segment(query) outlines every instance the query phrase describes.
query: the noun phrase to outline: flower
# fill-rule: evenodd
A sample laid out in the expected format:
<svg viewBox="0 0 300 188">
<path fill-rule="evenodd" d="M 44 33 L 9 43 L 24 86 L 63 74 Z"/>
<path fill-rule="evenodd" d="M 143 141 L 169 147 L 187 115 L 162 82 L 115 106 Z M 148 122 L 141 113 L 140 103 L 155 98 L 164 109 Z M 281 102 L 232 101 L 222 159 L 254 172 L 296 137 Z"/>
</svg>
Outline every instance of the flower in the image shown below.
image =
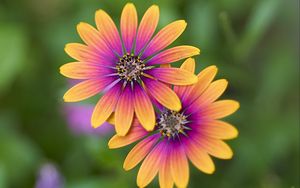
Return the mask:
<svg viewBox="0 0 300 188">
<path fill-rule="evenodd" d="M 189 170 L 188 159 L 200 170 L 209 174 L 214 173 L 215 167 L 210 155 L 222 159 L 230 159 L 233 153 L 229 146 L 222 140 L 231 139 L 237 137 L 238 131 L 231 125 L 219 119 L 234 113 L 239 107 L 239 103 L 232 100 L 217 100 L 227 87 L 227 82 L 224 78 L 212 82 L 217 72 L 216 66 L 210 66 L 198 74 L 199 81 L 194 85 L 190 86 L 175 86 L 174 90 L 180 98 L 183 108 L 177 112 L 163 107 L 159 107 L 159 111 L 157 115 L 156 126 L 152 132 L 148 132 L 141 128 L 139 121 L 135 118 L 133 127 L 128 134 L 124 137 L 116 135 L 112 137 L 108 144 L 110 148 L 117 148 L 122 147 L 137 141 L 141 140 L 129 153 L 126 158 L 123 166 L 125 170 L 129 170 L 133 168 L 144 159 L 137 175 L 137 186 L 144 187 L 148 185 L 158 173 L 160 187 L 165 188 L 172 187 L 174 183 L 179 187 L 187 187 L 189 179 Z M 194 60 L 190 58 L 184 62 L 180 68 L 194 72 L 195 66 Z"/>
<path fill-rule="evenodd" d="M 37 181 L 35 185 L 35 188 L 62 188 L 64 183 L 63 182 L 63 178 L 62 176 L 54 165 L 50 163 L 46 163 L 45 165 L 44 163 L 40 169 Z"/>
<path fill-rule="evenodd" d="M 90 126 L 90 116 L 92 115 L 93 109 L 93 105 L 84 104 L 80 105 L 72 104 L 68 104 L 64 106 L 64 110 L 68 126 L 73 133 L 77 135 L 108 135 L 112 133 L 113 131 L 113 127 L 108 122 L 104 122 L 102 126 L 95 129 L 94 129 Z"/>
<path fill-rule="evenodd" d="M 118 135 L 126 135 L 132 123 L 134 113 L 147 131 L 153 130 L 155 124 L 155 113 L 150 98 L 150 96 L 155 98 L 159 103 L 168 108 L 177 111 L 181 109 L 181 104 L 178 95 L 163 83 L 168 83 L 176 85 L 189 85 L 197 82 L 197 76 L 183 69 L 175 68 L 171 68 L 167 66 L 159 67 L 159 65 L 164 65 L 199 54 L 200 50 L 195 47 L 186 45 L 173 47 L 169 49 L 163 50 L 180 36 L 186 27 L 186 22 L 182 20 L 175 21 L 166 26 L 162 29 L 152 38 L 152 36 L 155 31 L 159 18 L 159 8 L 155 5 L 151 6 L 145 13 L 138 27 L 138 18 L 135 6 L 131 3 L 127 3 L 122 11 L 120 24 L 121 38 L 116 26 L 110 16 L 104 10 L 98 10 L 95 15 L 97 29 L 86 23 L 82 23 L 78 24 L 77 29 L 80 36 L 87 45 L 75 43 L 70 43 L 66 45 L 65 50 L 67 54 L 79 62 L 67 63 L 60 68 L 60 72 L 65 76 L 74 79 L 78 79 L 82 81 L 70 89 L 65 94 L 63 99 L 67 102 L 74 102 L 86 99 L 99 93 L 103 93 L 92 114 L 91 122 L 93 127 L 97 127 L 107 120 L 113 112 L 115 112 L 116 124 L 115 128 Z"/>
</svg>

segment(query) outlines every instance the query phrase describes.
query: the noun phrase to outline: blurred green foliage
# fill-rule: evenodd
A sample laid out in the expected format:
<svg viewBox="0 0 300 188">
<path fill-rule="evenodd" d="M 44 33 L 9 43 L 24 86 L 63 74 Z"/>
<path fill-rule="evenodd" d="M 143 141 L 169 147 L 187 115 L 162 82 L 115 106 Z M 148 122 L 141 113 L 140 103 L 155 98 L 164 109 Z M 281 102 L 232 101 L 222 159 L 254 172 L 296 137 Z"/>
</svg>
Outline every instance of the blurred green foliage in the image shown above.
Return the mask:
<svg viewBox="0 0 300 188">
<path fill-rule="evenodd" d="M 201 48 L 201 55 L 197 57 L 197 72 L 209 65 L 216 64 L 219 68 L 219 76 L 229 79 L 230 86 L 224 97 L 240 100 L 241 107 L 237 114 L 228 119 L 240 130 L 239 138 L 229 142 L 235 152 L 234 160 L 226 161 L 215 160 L 218 171 L 213 175 L 205 175 L 192 167 L 190 187 L 220 187 L 224 188 L 239 187 L 259 187 L 264 188 L 299 187 L 299 1 L 295 0 L 286 1 L 280 0 L 255 0 L 251 1 L 235 0 L 180 0 L 134 1 L 140 16 L 153 3 L 160 5 L 161 15 L 159 28 L 176 19 L 185 19 L 189 23 L 186 31 L 175 43 L 196 45 Z M 0 0 L 0 180 L 0 187 L 33 187 L 40 165 L 49 161 L 56 164 L 64 177 L 66 187 L 75 188 L 116 187 L 134 187 L 137 169 L 126 173 L 122 168 L 122 163 L 129 148 L 118 150 L 108 150 L 107 145 L 108 137 L 84 136 L 73 136 L 68 129 L 63 114 L 63 105 L 62 96 L 67 87 L 66 79 L 57 73 L 59 66 L 72 60 L 64 53 L 64 45 L 69 42 L 79 42 L 80 40 L 76 33 L 76 24 L 83 20 L 94 25 L 94 12 L 101 8 L 109 12 L 118 23 L 121 11 L 126 2 L 122 0 L 113 1 L 107 0 L 21 0 Z M 149 186 L 154 187 L 159 184 L 155 182 Z"/>
</svg>

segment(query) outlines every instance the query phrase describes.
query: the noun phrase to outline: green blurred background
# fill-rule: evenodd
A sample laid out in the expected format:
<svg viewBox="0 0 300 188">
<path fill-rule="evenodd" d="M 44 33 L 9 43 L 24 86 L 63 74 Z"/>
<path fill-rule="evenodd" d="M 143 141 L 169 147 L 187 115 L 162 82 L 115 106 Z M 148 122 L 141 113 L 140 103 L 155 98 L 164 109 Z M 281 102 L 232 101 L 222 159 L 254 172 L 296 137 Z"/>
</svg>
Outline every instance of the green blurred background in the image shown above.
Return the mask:
<svg viewBox="0 0 300 188">
<path fill-rule="evenodd" d="M 160 6 L 160 17 L 159 28 L 176 19 L 185 19 L 188 23 L 187 30 L 175 43 L 195 45 L 201 49 L 201 55 L 197 57 L 197 71 L 213 64 L 219 67 L 219 78 L 223 77 L 229 80 L 230 86 L 223 98 L 237 99 L 241 104 L 240 110 L 228 120 L 238 127 L 240 133 L 238 138 L 229 142 L 235 153 L 234 159 L 227 161 L 215 160 L 217 169 L 214 175 L 205 175 L 192 167 L 189 187 L 220 187 L 224 188 L 239 187 L 251 188 L 255 187 L 264 188 L 299 187 L 299 1 L 295 0 L 221 0 L 217 1 L 205 0 L 173 0 L 139 1 L 135 0 L 140 19 L 146 8 L 155 3 Z M 73 60 L 64 53 L 64 45 L 69 42 L 81 42 L 76 32 L 76 24 L 83 21 L 94 25 L 94 12 L 101 8 L 109 12 L 118 24 L 122 8 L 128 1 L 89 0 L 0 0 L 0 187 L 34 187 L 41 164 L 52 163 L 57 167 L 64 179 L 64 186 L 72 188 L 117 187 L 135 187 L 137 168 L 128 173 L 122 169 L 122 163 L 130 147 L 118 150 L 108 150 L 107 143 L 109 136 L 76 135 L 71 132 L 67 124 L 62 97 L 68 87 L 66 79 L 58 73 L 58 67 Z M 95 103 L 97 96 L 91 100 L 80 103 Z M 157 187 L 158 183 L 156 179 L 149 187 Z"/>
</svg>

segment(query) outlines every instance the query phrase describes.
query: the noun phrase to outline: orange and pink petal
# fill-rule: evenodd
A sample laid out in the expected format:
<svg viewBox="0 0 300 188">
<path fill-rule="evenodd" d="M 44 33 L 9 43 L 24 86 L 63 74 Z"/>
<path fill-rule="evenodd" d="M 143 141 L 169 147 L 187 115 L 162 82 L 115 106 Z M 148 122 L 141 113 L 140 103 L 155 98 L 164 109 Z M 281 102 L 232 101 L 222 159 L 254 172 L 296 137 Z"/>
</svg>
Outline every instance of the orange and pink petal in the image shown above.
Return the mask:
<svg viewBox="0 0 300 188">
<path fill-rule="evenodd" d="M 177 68 L 153 68 L 155 69 L 148 70 L 146 73 L 158 79 L 163 82 L 176 85 L 190 85 L 195 83 L 198 81 L 198 77 L 192 73 L 183 69 Z"/>
<path fill-rule="evenodd" d="M 124 8 L 122 12 L 121 17 L 120 25 L 122 37 L 124 45 L 125 48 L 128 53 L 130 53 L 133 47 L 134 42 L 137 30 L 138 20 L 137 12 L 135 7 L 134 4 L 130 3 L 127 3 Z"/>
<path fill-rule="evenodd" d="M 130 86 L 126 86 L 128 87 L 125 87 L 118 101 L 115 112 L 115 128 L 118 136 L 125 136 L 129 130 L 133 119 L 134 111 L 133 98 L 133 94 L 131 90 Z"/>
<path fill-rule="evenodd" d="M 146 90 L 147 88 L 148 93 L 154 97 L 158 102 L 169 109 L 173 110 L 178 111 L 181 109 L 181 103 L 178 97 L 173 90 L 166 85 L 156 80 L 150 79 L 144 79 Z"/>
<path fill-rule="evenodd" d="M 151 101 L 149 97 L 145 91 L 140 85 L 136 85 L 134 89 L 134 103 L 135 113 L 141 124 L 147 131 L 150 131 L 154 129 L 155 123 L 155 114 L 153 106 Z"/>
<path fill-rule="evenodd" d="M 148 133 L 140 124 L 137 119 L 134 119 L 131 128 L 129 132 L 126 136 L 120 136 L 116 135 L 111 138 L 108 144 L 109 148 L 112 149 L 119 148 L 125 146 L 126 146 L 143 138 L 147 135 L 148 135 Z"/>
<path fill-rule="evenodd" d="M 147 60 L 147 65 L 148 65 L 167 64 L 175 62 L 186 58 L 191 57 L 200 53 L 200 51 L 198 48 L 191 46 L 185 45 L 183 46 L 177 46 L 166 50 L 156 55 L 148 61 Z"/>
<path fill-rule="evenodd" d="M 135 51 L 138 55 L 150 40 L 157 26 L 159 19 L 159 7 L 156 5 L 152 5 L 145 13 L 142 19 L 138 28 L 138 30 L 136 42 L 136 46 Z"/>
<path fill-rule="evenodd" d="M 186 23 L 184 20 L 177 20 L 179 21 L 175 21 L 169 24 L 159 31 L 149 43 L 145 49 L 142 56 L 143 58 L 151 56 L 167 47 L 168 46 L 172 43 L 182 34 L 185 29 L 187 24 Z"/>
<path fill-rule="evenodd" d="M 145 159 L 142 164 L 138 172 L 137 179 L 137 185 L 140 187 L 146 187 L 154 178 L 157 174 L 161 165 L 162 160 L 164 155 L 163 154 L 166 150 L 165 144 L 162 144 L 160 141 L 154 148 Z"/>
<path fill-rule="evenodd" d="M 146 157 L 153 147 L 157 142 L 160 136 L 161 135 L 154 134 L 156 135 L 149 136 L 149 137 L 144 139 L 141 141 L 135 146 L 133 148 L 128 154 L 124 162 L 123 167 L 126 170 L 130 170 L 136 166 L 139 163 Z"/>
<path fill-rule="evenodd" d="M 113 70 L 99 65 L 94 63 L 93 63 L 74 62 L 70 63 L 67 63 L 60 67 L 60 73 L 65 76 L 69 78 L 76 79 L 90 79 L 99 77 L 101 75 L 106 75 L 111 74 Z"/>
<path fill-rule="evenodd" d="M 120 95 L 121 93 L 121 88 L 119 84 L 117 84 L 103 95 L 96 105 L 93 112 L 91 119 L 91 123 L 94 128 L 96 128 L 103 124 L 104 122 L 108 120 L 108 119 L 111 115 L 115 109 Z"/>
<path fill-rule="evenodd" d="M 171 174 L 173 179 L 175 183 L 178 187 L 187 187 L 189 179 L 189 167 L 188 162 L 184 148 L 182 144 L 178 142 L 172 142 L 172 147 L 170 153 L 170 164 Z"/>
<path fill-rule="evenodd" d="M 102 11 L 101 9 L 97 11 L 95 15 L 95 19 L 97 27 L 101 35 L 105 40 L 107 44 L 114 52 L 120 56 L 123 54 L 122 45 L 119 33 L 117 28 L 114 22 L 110 16 L 103 10 Z"/>
<path fill-rule="evenodd" d="M 92 26 L 86 23 L 82 22 L 77 25 L 77 30 L 80 36 L 85 43 L 90 47 L 94 49 L 103 57 L 107 58 L 111 60 L 116 60 L 117 57 L 116 56 L 107 44 L 104 39 L 103 36 L 101 36 L 98 30 L 97 30 Z"/>
<path fill-rule="evenodd" d="M 74 86 L 65 93 L 63 99 L 64 97 L 65 102 L 75 102 L 83 100 L 93 96 L 100 93 L 102 91 L 113 81 L 113 78 L 107 77 L 103 77 L 101 78 L 97 78 L 83 81 Z"/>
<path fill-rule="evenodd" d="M 189 159 L 199 170 L 203 172 L 208 174 L 212 174 L 215 170 L 215 166 L 211 158 L 205 150 L 201 149 L 195 141 L 192 138 L 188 140 L 185 140 L 185 145 L 184 147 L 187 155 Z"/>
<path fill-rule="evenodd" d="M 198 74 L 198 82 L 195 84 L 191 86 L 186 88 L 184 93 L 182 95 L 181 100 L 184 107 L 187 107 L 199 97 L 205 90 L 210 84 L 214 78 L 217 72 L 217 67 L 215 66 L 210 66 L 206 68 Z"/>
</svg>

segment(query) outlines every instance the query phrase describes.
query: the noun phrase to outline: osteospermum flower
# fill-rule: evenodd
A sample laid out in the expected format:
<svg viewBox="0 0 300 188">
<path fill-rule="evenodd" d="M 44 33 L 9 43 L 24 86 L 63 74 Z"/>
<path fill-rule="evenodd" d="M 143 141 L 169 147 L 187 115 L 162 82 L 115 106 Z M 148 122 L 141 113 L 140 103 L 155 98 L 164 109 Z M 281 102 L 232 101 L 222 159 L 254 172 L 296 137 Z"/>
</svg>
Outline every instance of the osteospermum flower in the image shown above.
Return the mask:
<svg viewBox="0 0 300 188">
<path fill-rule="evenodd" d="M 80 36 L 86 44 L 71 43 L 66 45 L 65 50 L 67 54 L 79 62 L 70 63 L 63 65 L 60 69 L 61 74 L 73 79 L 79 79 L 83 81 L 73 87 L 65 93 L 64 98 L 65 102 L 73 102 L 80 101 L 102 92 L 104 94 L 95 107 L 91 120 L 93 127 L 98 127 L 109 118 L 113 111 L 115 111 L 116 125 L 116 131 L 118 135 L 125 135 L 128 131 L 130 127 L 135 113 L 142 125 L 147 130 L 152 130 L 155 125 L 155 113 L 149 95 L 156 99 L 159 103 L 168 108 L 177 111 L 181 109 L 181 104 L 177 95 L 168 87 L 163 83 L 168 83 L 176 85 L 188 85 L 197 82 L 197 77 L 193 74 L 185 70 L 177 68 L 161 67 L 157 66 L 167 64 L 195 55 L 199 54 L 199 49 L 191 46 L 178 46 L 165 50 L 164 49 L 180 36 L 186 27 L 186 22 L 182 20 L 175 21 L 166 26 L 162 29 L 152 38 L 155 31 L 159 18 L 159 10 L 158 6 L 154 5 L 149 8 L 143 16 L 139 25 L 137 13 L 134 5 L 130 3 L 124 7 L 121 15 L 120 28 L 120 35 L 116 26 L 110 16 L 103 9 L 96 12 L 95 18 L 97 29 L 86 23 L 81 23 L 76 27 Z"/>
<path fill-rule="evenodd" d="M 137 186 L 144 187 L 148 185 L 158 173 L 160 187 L 164 188 L 173 187 L 174 181 L 177 187 L 187 187 L 189 179 L 189 170 L 188 159 L 200 170 L 209 174 L 214 173 L 215 167 L 210 155 L 222 159 L 230 159 L 233 154 L 229 146 L 222 140 L 231 139 L 237 136 L 238 132 L 233 126 L 219 119 L 234 113 L 239 107 L 239 103 L 232 100 L 222 100 L 216 101 L 223 92 L 227 86 L 227 81 L 223 79 L 212 81 L 217 71 L 216 66 L 210 66 L 198 74 L 199 81 L 194 86 L 175 86 L 174 90 L 180 98 L 183 106 L 181 111 L 175 111 L 161 107 L 159 112 L 157 113 L 156 128 L 150 133 L 144 130 L 140 125 L 139 121 L 135 119 L 134 124 L 128 134 L 123 137 L 115 135 L 109 142 L 109 148 L 118 148 L 132 143 L 136 141 L 141 140 L 129 153 L 126 158 L 123 166 L 125 170 L 129 170 L 133 168 L 144 159 L 137 175 Z M 188 59 L 180 68 L 194 72 L 195 66 L 193 59 Z"/>
</svg>

